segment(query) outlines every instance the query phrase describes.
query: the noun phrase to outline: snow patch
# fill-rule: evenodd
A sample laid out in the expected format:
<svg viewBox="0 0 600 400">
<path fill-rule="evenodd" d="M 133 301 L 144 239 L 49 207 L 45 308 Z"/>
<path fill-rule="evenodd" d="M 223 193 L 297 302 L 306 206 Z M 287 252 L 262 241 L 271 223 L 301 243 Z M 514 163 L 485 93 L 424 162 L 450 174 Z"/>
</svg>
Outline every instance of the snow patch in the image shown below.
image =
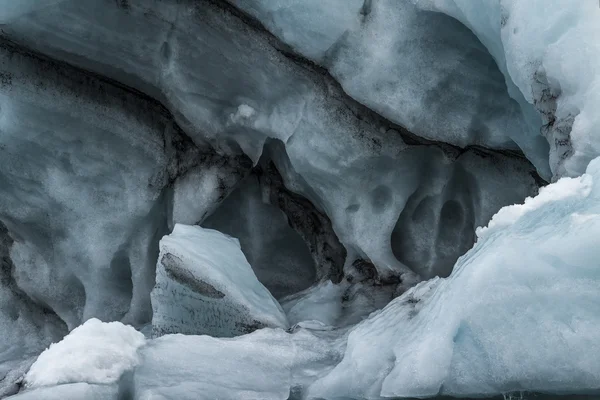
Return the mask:
<svg viewBox="0 0 600 400">
<path fill-rule="evenodd" d="M 53 344 L 40 355 L 25 376 L 25 384 L 27 388 L 82 382 L 98 384 L 109 384 L 116 383 L 124 372 L 132 369 L 139 363 L 138 350 L 145 342 L 144 335 L 133 328 L 118 322 L 105 323 L 93 318 L 76 328 L 60 342 Z"/>
</svg>

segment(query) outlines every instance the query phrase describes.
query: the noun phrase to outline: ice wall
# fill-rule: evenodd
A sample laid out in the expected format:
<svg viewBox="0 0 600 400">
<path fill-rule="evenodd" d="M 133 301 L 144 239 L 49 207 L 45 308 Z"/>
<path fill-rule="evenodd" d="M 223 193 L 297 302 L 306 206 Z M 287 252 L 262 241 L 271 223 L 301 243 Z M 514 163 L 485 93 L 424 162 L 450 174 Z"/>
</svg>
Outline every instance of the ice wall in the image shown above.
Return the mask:
<svg viewBox="0 0 600 400">
<path fill-rule="evenodd" d="M 597 139 L 598 114 L 596 110 L 600 104 L 597 72 L 600 66 L 600 49 L 598 44 L 600 9 L 597 2 L 592 0 L 575 2 L 564 0 L 540 1 L 536 0 L 527 2 L 490 0 L 475 2 L 467 0 L 413 0 L 419 7 L 445 13 L 461 21 L 476 34 L 494 57 L 505 75 L 511 96 L 519 101 L 524 108 L 533 105 L 542 117 L 544 125 L 542 131 L 550 145 L 550 164 L 554 177 L 567 176 L 576 176 L 584 172 L 588 162 L 599 154 Z"/>
<path fill-rule="evenodd" d="M 359 258 L 369 259 L 384 274 L 413 274 L 407 264 L 428 276 L 447 272 L 452 260 L 464 249 L 474 227 L 487 221 L 469 217 L 471 205 L 460 206 L 465 217 L 456 223 L 457 234 L 445 235 L 458 242 L 440 245 L 444 248 L 423 268 L 413 266 L 423 255 L 396 256 L 389 241 L 396 224 L 410 198 L 430 171 L 439 169 L 440 176 L 433 176 L 439 192 L 450 175 L 443 166 L 452 164 L 463 152 L 454 147 L 417 138 L 414 133 L 429 137 L 422 131 L 412 133 L 391 121 L 356 102 L 327 74 L 307 61 L 289 54 L 282 43 L 225 3 L 183 1 L 169 2 L 128 1 L 126 8 L 119 2 L 102 2 L 100 13 L 94 11 L 99 4 L 86 1 L 64 1 L 30 13 L 4 26 L 5 36 L 33 49 L 123 82 L 160 99 L 172 110 L 179 124 L 199 146 L 209 141 L 223 153 L 242 151 L 257 163 L 267 139 L 276 139 L 284 146 L 272 157 L 287 186 L 310 201 L 330 218 L 334 231 L 348 251 L 348 264 Z M 474 215 L 491 216 L 500 206 L 518 201 L 536 188 L 527 163 L 500 155 L 489 163 L 506 163 L 507 167 L 497 169 L 498 173 L 516 181 L 515 190 L 479 193 L 474 187 Z M 484 49 L 466 29 L 448 18 L 443 24 L 452 24 L 458 31 L 453 44 L 441 44 L 437 47 L 402 45 L 396 50 L 409 53 L 424 48 L 429 52 L 427 57 L 416 57 L 422 71 L 435 64 L 430 61 L 438 49 L 447 49 L 452 60 L 469 58 L 459 43 L 470 43 L 475 53 L 488 58 Z M 467 132 L 475 117 L 484 114 L 450 97 L 445 103 L 471 110 L 466 115 L 443 109 L 421 117 L 457 115 L 461 122 L 454 127 L 446 117 L 434 124 L 437 139 L 464 145 L 485 142 L 465 140 L 455 141 L 451 132 Z M 479 72 L 462 75 L 460 63 L 452 64 L 461 77 L 450 90 L 440 86 L 440 93 L 463 93 L 453 88 L 481 79 L 473 91 L 482 94 L 476 105 L 497 101 L 484 90 L 503 85 L 498 72 L 489 68 L 488 61 L 472 66 Z M 383 9 L 363 10 L 372 17 L 393 25 L 394 18 L 408 18 L 407 26 L 419 28 L 413 35 L 426 32 L 427 21 L 415 22 L 421 15 L 408 3 L 403 3 L 395 15 Z M 476 130 L 481 132 L 501 128 L 513 133 L 510 107 L 491 105 L 494 128 Z M 187 215 L 177 210 L 177 217 L 189 222 L 207 212 L 202 208 Z M 445 201 L 440 202 L 431 219 L 439 219 Z M 403 238 L 395 253 L 404 252 L 410 247 Z M 419 98 L 410 91 L 395 99 Z M 370 71 L 368 77 L 384 77 L 379 71 Z M 185 204 L 185 193 L 182 189 L 178 204 Z M 432 103 L 439 97 L 435 89 L 429 98 Z M 451 247 L 458 249 L 453 255 L 446 254 Z M 383 65 L 383 57 L 371 65 Z M 360 98 L 379 112 L 379 107 Z M 367 23 L 374 30 L 381 24 Z M 380 101 L 386 104 L 391 100 L 383 96 Z M 370 89 L 363 92 L 370 95 L 378 92 Z M 422 249 L 438 246 L 424 243 Z M 208 181 L 197 183 L 215 187 Z M 506 106 L 509 99 L 498 101 Z M 408 109 L 399 104 L 394 109 Z M 512 139 L 499 139 L 502 144 Z"/>
<path fill-rule="evenodd" d="M 525 204 L 506 207 L 494 216 L 487 227 L 477 230 L 478 240 L 474 248 L 461 257 L 449 278 L 432 280 L 421 283 L 357 326 L 350 334 L 344 359 L 331 373 L 313 385 L 310 395 L 326 398 L 344 396 L 365 398 L 396 397 L 427 397 L 442 394 L 454 396 L 481 396 L 522 390 L 561 393 L 585 393 L 599 391 L 600 365 L 598 359 L 600 290 L 596 260 L 598 256 L 596 239 L 600 225 L 600 159 L 595 159 L 580 178 L 564 178 L 542 190 L 538 196 L 526 199 Z"/>
<path fill-rule="evenodd" d="M 234 5 L 258 20 L 271 32 L 290 46 L 294 52 L 304 55 L 326 68 L 350 96 L 421 137 L 453 144 L 463 147 L 473 144 L 502 149 L 521 149 L 538 169 L 541 175 L 549 178 L 548 159 L 548 145 L 539 131 L 542 123 L 531 106 L 523 108 L 509 94 L 512 82 L 507 83 L 494 58 L 498 54 L 487 48 L 485 38 L 478 38 L 466 27 L 451 17 L 438 13 L 422 11 L 409 0 L 349 1 L 310 2 L 293 0 L 266 1 L 262 0 L 230 0 Z"/>
</svg>

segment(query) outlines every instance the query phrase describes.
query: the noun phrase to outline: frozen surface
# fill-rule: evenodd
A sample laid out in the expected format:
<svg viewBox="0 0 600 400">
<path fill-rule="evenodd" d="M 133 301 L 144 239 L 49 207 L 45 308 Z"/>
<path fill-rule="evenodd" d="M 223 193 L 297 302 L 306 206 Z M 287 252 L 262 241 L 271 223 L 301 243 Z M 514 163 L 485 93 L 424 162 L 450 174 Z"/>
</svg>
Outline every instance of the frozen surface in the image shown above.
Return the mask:
<svg viewBox="0 0 600 400">
<path fill-rule="evenodd" d="M 256 18 L 284 42 L 303 55 L 320 63 L 325 61 L 326 56 L 337 44 L 348 29 L 360 24 L 368 10 L 364 0 L 331 0 L 326 2 L 319 0 L 277 0 L 273 1 L 255 0 L 229 0 L 232 4 Z"/>
<path fill-rule="evenodd" d="M 536 184 L 531 175 L 531 166 L 522 159 L 473 150 L 467 151 L 453 159 L 435 147 L 409 146 L 397 142 L 393 135 L 377 138 L 379 146 L 373 151 L 358 137 L 325 137 L 306 128 L 307 144 L 291 140 L 287 145 L 289 160 L 279 154 L 275 158 L 287 184 L 297 189 L 310 199 L 330 217 L 335 231 L 349 252 L 349 259 L 360 258 L 370 260 L 383 275 L 403 273 L 409 268 L 424 278 L 448 274 L 457 258 L 473 244 L 475 227 L 484 225 L 494 213 L 504 205 L 516 203 L 528 195 L 535 193 Z"/>
<path fill-rule="evenodd" d="M 4 225 L 0 223 L 0 381 L 0 398 L 6 395 L 14 393 L 19 389 L 18 383 L 34 361 L 36 356 L 52 342 L 57 341 L 68 332 L 66 325 L 55 315 L 34 302 L 18 288 L 11 274 L 12 264 L 8 253 L 12 242 Z"/>
<path fill-rule="evenodd" d="M 542 131 L 550 144 L 550 166 L 555 177 L 567 175 L 575 176 L 584 172 L 589 161 L 600 153 L 600 143 L 597 139 L 599 122 L 597 110 L 600 106 L 600 79 L 597 73 L 600 67 L 600 24 L 600 8 L 596 1 L 540 0 L 522 2 L 515 0 L 504 1 L 494 0 L 479 1 L 461 0 L 413 0 L 420 7 L 444 12 L 458 19 L 475 32 L 491 53 L 504 73 L 512 96 L 523 104 L 534 105 L 543 119 L 544 127 Z"/>
<path fill-rule="evenodd" d="M 341 243 L 347 248 L 349 263 L 358 257 L 371 260 L 382 273 L 399 275 L 417 273 L 425 277 L 447 274 L 454 260 L 471 244 L 475 227 L 484 224 L 501 206 L 519 201 L 536 188 L 529 165 L 521 159 L 496 155 L 483 162 L 482 171 L 461 173 L 460 150 L 446 145 L 428 144 L 354 101 L 343 92 L 362 79 L 340 86 L 321 71 L 287 56 L 280 41 L 220 6 L 208 1 L 154 2 L 142 0 L 103 3 L 102 12 L 96 12 L 92 0 L 62 2 L 28 14 L 3 27 L 5 35 L 36 50 L 105 75 L 157 97 L 172 110 L 179 123 L 197 144 L 209 141 L 222 152 L 242 151 L 256 163 L 263 151 L 263 144 L 270 138 L 280 143 L 278 168 L 291 191 L 301 194 L 328 216 Z M 447 142 L 467 144 L 488 142 L 453 137 L 454 133 L 493 131 L 497 128 L 512 132 L 512 104 L 507 95 L 498 100 L 492 93 L 504 93 L 504 81 L 480 43 L 462 26 L 448 17 L 438 24 L 407 2 L 387 10 L 384 2 L 377 2 L 357 32 L 347 36 L 368 47 L 360 36 L 393 34 L 397 26 L 416 26 L 413 35 L 429 35 L 429 26 L 452 24 L 448 57 L 455 61 L 452 71 L 462 77 L 450 88 L 465 87 L 465 93 L 447 88 L 435 73 L 422 78 L 416 89 L 432 82 L 439 87 L 428 96 L 431 104 L 445 94 L 479 99 L 466 105 L 450 96 L 443 104 L 460 106 L 460 110 L 493 102 L 488 108 L 494 119 L 473 122 L 474 117 L 488 115 L 482 109 L 467 115 L 443 107 L 437 115 L 427 104 L 413 104 L 415 113 L 432 121 L 442 115 L 432 126 L 431 136 Z M 442 233 L 429 237 L 411 237 L 414 226 L 396 228 L 396 222 L 420 186 L 433 187 L 439 196 L 432 213 L 416 213 L 438 230 L 447 198 L 466 197 L 445 210 L 463 209 Z M 204 173 L 188 187 L 183 177 L 176 185 L 174 220 L 197 223 L 208 209 L 189 200 L 197 187 L 215 188 L 213 173 Z M 401 101 L 420 98 L 413 92 L 388 98 L 409 83 L 382 84 L 364 79 L 387 93 L 371 104 L 366 98 L 377 91 L 357 89 L 361 101 L 396 121 L 376 104 L 394 104 L 393 110 L 408 110 Z M 415 58 L 421 72 L 440 64 L 431 60 L 438 48 L 425 45 L 437 38 L 430 37 L 418 46 L 403 41 L 395 51 L 428 51 L 428 58 Z M 465 193 L 460 185 L 451 185 L 457 192 L 444 191 L 444 182 L 456 175 L 475 175 L 477 179 L 504 182 L 497 187 L 476 184 Z M 366 53 L 355 59 L 342 46 L 337 53 L 347 52 L 349 58 L 331 67 L 361 70 L 351 63 L 370 55 Z M 467 50 L 454 51 L 461 43 L 473 47 L 475 66 L 463 66 L 457 60 L 469 59 Z M 386 60 L 383 53 L 372 66 L 409 62 L 410 57 Z M 297 6 L 326 8 L 325 3 L 307 2 Z M 513 139 L 490 134 L 510 148 Z M 434 248 L 436 253 L 422 264 L 423 252 Z M 380 70 L 367 73 L 373 79 L 384 76 Z M 402 70 L 393 76 L 408 80 Z M 193 203 L 181 211 L 176 205 Z M 466 129 L 481 122 L 482 128 Z M 509 181 L 511 190 L 507 191 L 503 183 Z M 456 114 L 458 121 L 447 120 Z M 429 129 L 416 133 L 425 136 Z M 393 233 L 400 239 L 389 240 Z M 202 198 L 213 198 L 203 193 Z"/>
<path fill-rule="evenodd" d="M 282 306 L 285 311 L 292 329 L 302 327 L 318 330 L 328 330 L 344 329 L 354 325 L 369 316 L 369 314 L 384 307 L 393 299 L 399 286 L 397 282 L 393 283 L 383 284 L 372 279 L 350 283 L 346 280 L 334 285 L 331 281 L 322 282 L 294 295 L 281 299 Z"/>
<path fill-rule="evenodd" d="M 279 304 L 257 278 L 241 250 L 238 240 L 217 231 L 196 226 L 188 226 L 177 224 L 171 234 L 162 238 L 160 242 L 160 252 L 157 265 L 156 285 L 151 294 L 153 307 L 152 331 L 155 336 L 171 333 L 198 334 L 207 334 L 218 337 L 228 337 L 248 333 L 264 327 L 276 327 L 287 328 L 287 319 Z"/>
<path fill-rule="evenodd" d="M 38 387 L 81 382 L 96 384 L 112 384 L 118 382 L 124 372 L 131 370 L 138 364 L 139 360 L 137 352 L 139 347 L 145 343 L 145 336 L 133 328 L 118 322 L 104 323 L 97 319 L 90 319 L 80 326 L 71 331 L 62 341 L 53 344 L 38 357 L 25 376 L 25 387 L 29 389 Z"/>
<path fill-rule="evenodd" d="M 558 182 L 521 206 L 499 209 L 536 193 L 540 181 L 530 164 L 513 151 L 520 149 L 544 178 L 581 174 L 598 152 L 599 10 L 595 1 L 434 0 L 370 1 L 230 0 L 231 4 L 258 19 L 271 34 L 224 1 L 0 0 L 0 338 L 0 396 L 17 391 L 20 377 L 40 350 L 89 318 L 119 320 L 142 326 L 154 318 L 154 335 L 175 332 L 236 336 L 265 326 L 287 328 L 294 334 L 268 328 L 232 340 L 168 335 L 148 343 L 133 383 L 138 398 L 295 398 L 315 379 L 314 395 L 359 397 L 493 394 L 511 390 L 582 391 L 598 383 L 598 287 L 592 267 L 595 261 L 597 162 L 585 177 Z M 92 363 L 101 356 L 110 358 L 104 368 L 44 368 L 49 383 L 81 381 L 118 365 L 106 350 L 77 359 Z M 446 276 L 478 237 L 476 247 L 460 260 L 449 279 L 434 279 L 411 290 L 351 331 L 345 360 L 323 378 L 340 359 L 346 330 L 421 279 Z M 119 371 L 107 386 L 59 384 L 56 391 L 111 397 Z M 180 225 L 205 223 L 240 237 L 241 244 L 223 235 Z M 271 160 L 281 182 L 263 184 L 272 177 L 259 161 Z M 81 70 L 36 56 L 35 52 L 72 64 Z M 174 234 L 165 238 L 159 258 L 158 240 L 176 226 Z M 237 186 L 253 167 L 252 178 Z M 267 289 L 283 301 L 281 308 Z M 120 357 L 130 367 L 134 358 Z"/>
<path fill-rule="evenodd" d="M 510 97 L 501 71 L 490 53 L 475 35 L 457 21 L 445 15 L 421 10 L 409 0 L 356 1 L 230 0 L 230 2 L 259 20 L 269 30 L 299 53 L 327 68 L 350 96 L 421 137 L 463 146 L 475 144 L 494 148 L 521 149 L 545 177 L 549 176 L 548 163 L 548 145 L 539 131 L 542 123 L 531 107 L 522 110 L 518 102 Z"/>
<path fill-rule="evenodd" d="M 136 323 L 150 320 L 149 292 L 152 286 L 152 265 L 155 261 L 153 237 L 164 224 L 162 191 L 179 165 L 168 161 L 177 152 L 168 146 L 178 138 L 177 129 L 164 111 L 154 102 L 62 65 L 39 59 L 3 44 L 0 48 L 0 72 L 4 78 L 0 87 L 0 188 L 0 220 L 6 227 L 13 242 L 10 247 L 11 273 L 17 287 L 40 306 L 54 312 L 72 329 L 90 316 L 111 320 L 125 318 Z"/>
<path fill-rule="evenodd" d="M 203 336 L 167 335 L 152 341 L 141 351 L 142 363 L 134 373 L 135 400 L 155 399 L 166 400 L 287 400 L 292 390 L 299 390 L 339 362 L 341 349 L 331 341 L 319 338 L 304 329 L 291 335 L 279 329 L 262 329 L 251 334 L 231 339 L 221 339 Z"/>
<path fill-rule="evenodd" d="M 384 397 L 434 396 L 439 393 L 456 396 L 487 395 L 523 390 L 563 393 L 582 393 L 600 390 L 600 363 L 598 357 L 600 338 L 600 283 L 597 267 L 598 248 L 596 239 L 600 230 L 600 160 L 596 158 L 580 178 L 565 178 L 541 190 L 538 196 L 526 200 L 524 204 L 506 207 L 494 216 L 487 228 L 480 229 L 476 246 L 462 257 L 449 278 L 431 280 L 420 284 L 356 327 L 350 334 L 344 359 L 329 375 L 313 384 L 311 394 L 324 397 L 344 396 L 373 398 Z"/>
</svg>

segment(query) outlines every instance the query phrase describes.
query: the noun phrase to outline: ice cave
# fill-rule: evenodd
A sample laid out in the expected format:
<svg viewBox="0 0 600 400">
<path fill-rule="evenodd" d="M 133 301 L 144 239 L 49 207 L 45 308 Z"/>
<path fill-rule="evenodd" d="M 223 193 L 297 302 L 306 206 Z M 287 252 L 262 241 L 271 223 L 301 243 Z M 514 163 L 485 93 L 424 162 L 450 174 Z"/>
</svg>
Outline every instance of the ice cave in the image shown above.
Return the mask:
<svg viewBox="0 0 600 400">
<path fill-rule="evenodd" d="M 453 399 L 600 400 L 600 5 L 597 0 L 0 0 L 0 399 L 29 400 L 313 400 Z"/>
</svg>

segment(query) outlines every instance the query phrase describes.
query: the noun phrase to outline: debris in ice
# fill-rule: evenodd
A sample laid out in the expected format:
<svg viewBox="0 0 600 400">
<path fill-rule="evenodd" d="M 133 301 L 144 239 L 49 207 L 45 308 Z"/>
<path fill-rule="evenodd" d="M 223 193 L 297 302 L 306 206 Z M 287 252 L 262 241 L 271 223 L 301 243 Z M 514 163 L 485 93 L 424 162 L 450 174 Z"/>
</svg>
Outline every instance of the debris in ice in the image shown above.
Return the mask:
<svg viewBox="0 0 600 400">
<path fill-rule="evenodd" d="M 266 288 L 259 282 L 241 250 L 238 240 L 214 230 L 177 224 L 172 233 L 160 240 L 160 252 L 157 265 L 156 285 L 151 294 L 154 313 L 152 321 L 153 336 L 158 336 L 170 333 L 203 334 L 219 337 L 228 337 L 245 334 L 264 327 L 279 327 L 284 329 L 288 327 L 287 319 L 281 307 Z"/>
</svg>

